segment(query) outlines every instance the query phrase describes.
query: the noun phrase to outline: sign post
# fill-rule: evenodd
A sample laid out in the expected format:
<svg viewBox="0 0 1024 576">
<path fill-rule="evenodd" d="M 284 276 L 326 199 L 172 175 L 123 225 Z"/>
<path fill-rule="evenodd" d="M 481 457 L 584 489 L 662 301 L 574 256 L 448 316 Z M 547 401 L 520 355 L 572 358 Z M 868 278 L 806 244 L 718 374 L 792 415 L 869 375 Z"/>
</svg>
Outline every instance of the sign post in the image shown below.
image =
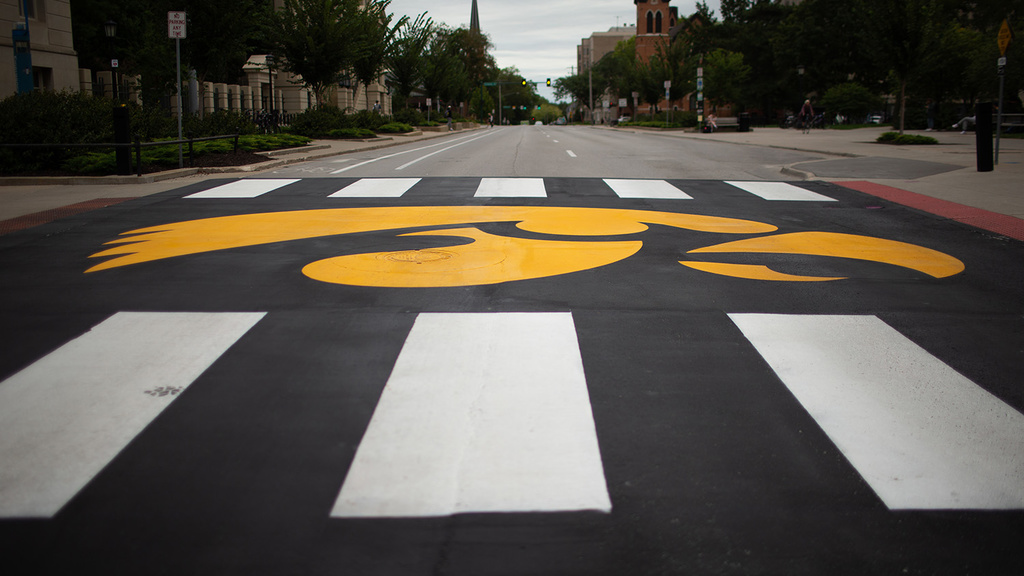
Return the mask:
<svg viewBox="0 0 1024 576">
<path fill-rule="evenodd" d="M 1004 19 L 998 34 L 998 45 L 1000 49 L 1001 55 L 997 62 L 997 68 L 999 79 L 999 98 L 997 111 L 996 134 L 994 153 L 994 163 L 998 166 L 999 160 L 999 149 L 1002 123 L 1003 105 L 1003 99 L 1005 75 L 1005 69 L 1007 61 L 1005 54 L 1013 35 L 1008 21 Z"/>
<path fill-rule="evenodd" d="M 168 13 L 168 37 L 175 40 L 176 48 L 176 80 L 177 110 L 179 161 L 179 168 L 183 168 L 183 151 L 181 142 L 182 138 L 182 122 L 183 108 L 181 92 L 180 53 L 180 40 L 186 37 L 186 13 L 182 11 L 172 11 Z"/>
</svg>

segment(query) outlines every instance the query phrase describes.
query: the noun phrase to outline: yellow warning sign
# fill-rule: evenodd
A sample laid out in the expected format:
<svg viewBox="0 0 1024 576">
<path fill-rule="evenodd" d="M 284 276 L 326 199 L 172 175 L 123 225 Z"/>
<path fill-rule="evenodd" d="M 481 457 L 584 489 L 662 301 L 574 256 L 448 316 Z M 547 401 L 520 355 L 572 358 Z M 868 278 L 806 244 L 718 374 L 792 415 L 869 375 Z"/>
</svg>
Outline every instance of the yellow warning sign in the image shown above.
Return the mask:
<svg viewBox="0 0 1024 576">
<path fill-rule="evenodd" d="M 998 45 L 1000 49 L 1001 56 L 1005 56 L 1006 50 L 1011 40 L 1013 35 L 1007 20 L 1004 20 L 998 34 Z"/>
</svg>

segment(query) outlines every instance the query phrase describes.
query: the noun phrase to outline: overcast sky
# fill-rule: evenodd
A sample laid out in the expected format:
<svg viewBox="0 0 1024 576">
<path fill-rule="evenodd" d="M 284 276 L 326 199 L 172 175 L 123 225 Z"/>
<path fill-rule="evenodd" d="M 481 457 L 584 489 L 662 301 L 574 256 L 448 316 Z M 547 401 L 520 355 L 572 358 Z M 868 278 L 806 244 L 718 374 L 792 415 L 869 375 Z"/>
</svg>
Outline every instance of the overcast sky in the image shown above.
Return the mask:
<svg viewBox="0 0 1024 576">
<path fill-rule="evenodd" d="M 635 5 L 629 0 L 477 0 L 482 32 L 488 34 L 493 44 L 492 54 L 501 68 L 514 66 L 529 80 L 541 83 L 537 91 L 554 103 L 554 92 L 544 86 L 545 80 L 570 75 L 576 66 L 576 47 L 585 36 L 617 26 L 636 22 Z M 396 16 L 407 15 L 413 18 L 424 11 L 436 22 L 442 22 L 452 27 L 468 26 L 471 12 L 472 0 L 391 0 L 390 9 Z M 696 0 L 672 0 L 671 5 L 677 7 L 681 18 L 695 13 Z M 720 20 L 719 0 L 707 0 L 707 4 Z"/>
</svg>

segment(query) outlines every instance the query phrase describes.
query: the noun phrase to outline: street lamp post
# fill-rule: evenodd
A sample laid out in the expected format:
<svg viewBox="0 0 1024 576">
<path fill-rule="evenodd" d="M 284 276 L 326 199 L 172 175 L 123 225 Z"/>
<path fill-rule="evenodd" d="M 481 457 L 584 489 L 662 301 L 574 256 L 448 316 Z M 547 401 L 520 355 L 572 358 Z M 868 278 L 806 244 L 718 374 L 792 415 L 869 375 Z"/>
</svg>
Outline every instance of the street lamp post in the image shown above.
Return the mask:
<svg viewBox="0 0 1024 576">
<path fill-rule="evenodd" d="M 112 20 L 108 20 L 104 25 L 104 34 L 109 40 L 109 44 L 110 60 L 112 76 L 112 96 L 115 101 L 118 100 L 118 86 L 115 53 L 114 45 L 117 31 L 117 23 Z"/>
<path fill-rule="evenodd" d="M 805 98 L 804 87 L 803 89 L 804 83 L 805 66 L 801 64 L 797 66 L 797 71 L 799 80 L 800 96 L 801 101 Z"/>
<path fill-rule="evenodd" d="M 265 59 L 268 71 L 269 87 L 270 94 L 269 95 L 269 102 L 272 130 L 276 133 L 277 124 L 277 120 L 274 100 L 273 75 L 274 56 L 272 54 L 268 54 Z"/>
</svg>

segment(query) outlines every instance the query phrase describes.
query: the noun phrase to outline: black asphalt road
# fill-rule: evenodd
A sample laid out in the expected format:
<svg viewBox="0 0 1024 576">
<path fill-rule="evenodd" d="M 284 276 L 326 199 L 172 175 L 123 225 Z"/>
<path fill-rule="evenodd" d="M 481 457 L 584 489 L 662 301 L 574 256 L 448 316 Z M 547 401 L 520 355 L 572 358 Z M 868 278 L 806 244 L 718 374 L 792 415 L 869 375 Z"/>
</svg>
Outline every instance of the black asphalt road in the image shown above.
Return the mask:
<svg viewBox="0 0 1024 576">
<path fill-rule="evenodd" d="M 625 200 L 596 178 L 545 178 L 548 198 L 472 198 L 480 178 L 426 178 L 399 199 L 325 197 L 356 177 L 303 180 L 254 199 L 183 199 L 187 195 L 228 181 L 209 181 L 0 237 L 0 381 L 11 376 L 119 311 L 267 312 L 267 316 L 227 351 L 51 519 L 0 519 L 0 550 L 9 574 L 284 575 L 698 574 L 849 575 L 880 574 L 1024 574 L 1024 510 L 889 510 L 726 315 L 730 313 L 874 315 L 1017 411 L 1024 411 L 1024 245 L 820 181 L 799 184 L 837 202 L 768 202 L 717 180 L 669 180 L 694 200 Z M 612 512 L 478 513 L 419 519 L 340 519 L 328 515 L 410 327 L 421 312 L 555 312 L 573 313 L 612 507 Z M 318 282 L 300 273 L 313 260 L 344 254 L 451 245 L 438 237 L 397 238 L 393 231 L 279 242 L 165 259 L 85 274 L 104 244 L 133 229 L 222 216 L 333 208 L 466 205 L 606 208 L 708 215 L 769 223 L 784 233 L 815 231 L 862 235 L 915 244 L 953 256 L 965 264 L 963 273 L 939 280 L 905 268 L 859 260 L 775 254 L 730 256 L 730 262 L 768 264 L 790 274 L 849 276 L 834 282 L 769 282 L 714 275 L 678 265 L 690 250 L 735 239 L 728 235 L 651 225 L 638 255 L 607 266 L 548 278 L 454 288 L 372 288 Z M 493 234 L 529 235 L 498 222 L 479 226 Z"/>
</svg>

